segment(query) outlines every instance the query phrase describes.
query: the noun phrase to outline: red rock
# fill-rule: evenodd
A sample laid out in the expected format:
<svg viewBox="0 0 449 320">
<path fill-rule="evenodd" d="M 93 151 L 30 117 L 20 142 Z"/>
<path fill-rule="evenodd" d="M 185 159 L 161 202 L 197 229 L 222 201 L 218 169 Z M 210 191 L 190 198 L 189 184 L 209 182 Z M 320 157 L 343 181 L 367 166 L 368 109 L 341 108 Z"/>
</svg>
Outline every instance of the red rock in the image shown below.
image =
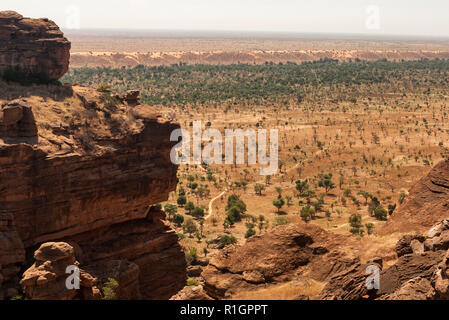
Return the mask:
<svg viewBox="0 0 449 320">
<path fill-rule="evenodd" d="M 409 232 L 416 231 L 423 232 L 431 227 L 436 223 L 447 217 L 447 209 L 449 193 L 449 160 L 444 160 L 433 168 L 428 175 L 419 180 L 411 189 L 409 194 L 406 198 L 405 202 L 396 210 L 383 228 L 379 230 L 379 233 L 384 234 L 395 232 Z"/>
<path fill-rule="evenodd" d="M 46 19 L 35 19 L 25 18 L 13 11 L 2 11 L 0 14 L 0 74 L 11 73 L 20 74 L 26 78 L 30 78 L 48 80 L 55 80 L 60 78 L 67 72 L 70 58 L 70 50 L 71 44 L 63 35 L 59 28 L 53 21 Z"/>
</svg>

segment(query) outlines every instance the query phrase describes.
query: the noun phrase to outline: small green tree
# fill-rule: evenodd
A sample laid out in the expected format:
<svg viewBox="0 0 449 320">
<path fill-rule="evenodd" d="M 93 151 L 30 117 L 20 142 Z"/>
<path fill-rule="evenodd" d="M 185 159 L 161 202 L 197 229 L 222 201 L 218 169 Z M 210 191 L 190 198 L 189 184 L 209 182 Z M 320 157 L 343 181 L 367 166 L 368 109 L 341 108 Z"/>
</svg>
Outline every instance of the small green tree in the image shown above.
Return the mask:
<svg viewBox="0 0 449 320">
<path fill-rule="evenodd" d="M 374 217 L 378 220 L 384 221 L 387 220 L 387 216 L 388 214 L 387 210 L 385 210 L 382 206 L 378 206 L 374 211 Z"/>
<path fill-rule="evenodd" d="M 192 211 L 195 207 L 195 206 L 193 202 L 187 202 L 187 204 L 185 206 L 185 210 L 187 210 L 190 215 Z"/>
<path fill-rule="evenodd" d="M 368 199 L 372 197 L 373 196 L 369 193 L 365 191 L 361 190 L 358 193 L 358 195 L 361 195 L 365 200 L 365 205 L 369 204 L 368 203 Z"/>
<path fill-rule="evenodd" d="M 169 214 L 169 219 L 171 220 L 173 215 L 177 212 L 177 206 L 170 204 L 166 204 L 164 207 L 164 211 Z"/>
<path fill-rule="evenodd" d="M 309 206 L 305 206 L 307 207 L 303 207 L 300 212 L 300 216 L 303 221 L 307 223 L 313 218 L 315 214 L 315 210 Z"/>
<path fill-rule="evenodd" d="M 261 196 L 263 191 L 265 190 L 265 186 L 262 184 L 256 183 L 254 186 L 254 190 L 257 195 Z"/>
<path fill-rule="evenodd" d="M 180 214 L 175 214 L 173 218 L 173 222 L 179 227 L 183 224 L 184 220 L 184 216 Z"/>
<path fill-rule="evenodd" d="M 182 207 L 186 204 L 187 200 L 185 196 L 179 196 L 177 200 L 177 204 L 181 207 Z"/>
<path fill-rule="evenodd" d="M 305 190 L 309 189 L 308 180 L 302 180 L 304 181 L 298 180 L 296 182 L 296 190 L 300 193 L 298 194 L 302 194 Z"/>
<path fill-rule="evenodd" d="M 335 184 L 332 181 L 332 174 L 330 173 L 328 174 L 320 174 L 319 176 L 321 180 L 318 182 L 318 186 L 324 188 L 327 195 L 330 190 L 335 188 Z"/>
<path fill-rule="evenodd" d="M 367 230 L 367 234 L 370 235 L 373 233 L 374 225 L 373 223 L 368 223 L 366 224 L 365 225 L 365 226 Z"/>
<path fill-rule="evenodd" d="M 230 245 L 237 243 L 237 239 L 234 236 L 230 235 L 224 235 L 220 236 L 217 247 L 220 249 L 222 249 Z"/>
<path fill-rule="evenodd" d="M 184 222 L 183 227 L 184 232 L 189 234 L 189 235 L 191 238 L 193 234 L 198 231 L 196 224 L 193 220 L 194 219 L 189 218 Z"/>
<path fill-rule="evenodd" d="M 285 202 L 282 198 L 278 199 L 277 199 L 273 201 L 273 205 L 277 208 L 277 213 L 279 213 L 281 208 L 284 206 Z"/>
<path fill-rule="evenodd" d="M 103 293 L 103 300 L 115 300 L 117 297 L 117 289 L 119 285 L 117 281 L 113 278 L 108 278 L 104 285 L 102 289 Z"/>
<path fill-rule="evenodd" d="M 363 231 L 362 226 L 362 217 L 361 215 L 357 213 L 353 213 L 349 218 L 349 223 L 351 227 L 350 232 L 355 235 L 358 235 L 363 236 L 364 229 Z"/>
<path fill-rule="evenodd" d="M 195 207 L 192 212 L 192 216 L 195 216 L 193 217 L 199 218 L 204 217 L 205 214 L 204 209 L 203 207 Z"/>
</svg>

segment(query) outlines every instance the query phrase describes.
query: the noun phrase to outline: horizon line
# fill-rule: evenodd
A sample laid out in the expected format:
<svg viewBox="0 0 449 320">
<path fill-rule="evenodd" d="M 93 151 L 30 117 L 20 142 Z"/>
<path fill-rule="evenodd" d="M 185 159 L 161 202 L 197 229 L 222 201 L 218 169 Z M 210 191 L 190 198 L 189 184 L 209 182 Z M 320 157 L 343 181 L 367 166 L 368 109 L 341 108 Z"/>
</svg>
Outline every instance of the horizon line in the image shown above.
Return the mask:
<svg viewBox="0 0 449 320">
<path fill-rule="evenodd" d="M 103 33 L 109 32 L 124 33 L 130 33 L 128 38 L 134 38 L 137 34 L 146 33 L 179 33 L 171 36 L 178 36 L 182 33 L 187 39 L 190 32 L 192 36 L 207 35 L 221 35 L 223 36 L 227 34 L 241 37 L 250 36 L 258 36 L 260 37 L 265 35 L 278 36 L 307 36 L 334 37 L 332 38 L 344 37 L 357 38 L 357 40 L 371 40 L 375 39 L 382 40 L 394 39 L 401 40 L 432 40 L 449 41 L 449 35 L 437 35 L 397 34 L 363 33 L 328 32 L 312 32 L 290 31 L 272 31 L 250 30 L 223 30 L 187 29 L 168 29 L 144 28 L 140 29 L 134 28 L 112 28 L 104 27 L 72 29 L 68 29 L 63 27 L 61 29 L 65 34 L 88 33 L 100 32 Z M 114 33 L 109 36 L 113 37 Z"/>
</svg>

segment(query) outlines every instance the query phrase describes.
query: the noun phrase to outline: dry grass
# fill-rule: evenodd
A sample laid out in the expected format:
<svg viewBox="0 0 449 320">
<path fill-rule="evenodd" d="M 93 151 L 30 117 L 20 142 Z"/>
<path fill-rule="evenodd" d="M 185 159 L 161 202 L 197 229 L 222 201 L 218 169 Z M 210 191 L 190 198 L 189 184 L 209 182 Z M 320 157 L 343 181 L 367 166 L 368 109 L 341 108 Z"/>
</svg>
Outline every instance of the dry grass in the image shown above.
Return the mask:
<svg viewBox="0 0 449 320">
<path fill-rule="evenodd" d="M 231 300 L 292 300 L 296 298 L 301 295 L 305 295 L 312 298 L 318 295 L 324 287 L 325 283 L 320 282 L 310 279 L 302 281 L 294 281 L 278 285 L 272 285 L 268 287 L 261 289 L 253 291 L 246 291 L 240 292 L 233 296 Z"/>
</svg>

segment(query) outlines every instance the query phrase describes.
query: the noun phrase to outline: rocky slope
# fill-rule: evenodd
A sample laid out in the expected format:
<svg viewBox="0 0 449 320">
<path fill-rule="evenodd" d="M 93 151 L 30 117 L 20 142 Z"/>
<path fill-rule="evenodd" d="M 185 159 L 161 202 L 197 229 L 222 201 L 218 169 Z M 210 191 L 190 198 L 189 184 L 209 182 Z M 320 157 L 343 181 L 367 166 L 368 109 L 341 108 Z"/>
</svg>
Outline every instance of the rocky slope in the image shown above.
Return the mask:
<svg viewBox="0 0 449 320">
<path fill-rule="evenodd" d="M 397 300 L 449 299 L 449 220 L 442 220 L 424 235 L 406 235 L 398 242 L 396 249 L 398 258 L 390 267 L 385 267 L 382 258 L 374 257 L 362 260 L 363 254 L 362 249 L 354 237 L 337 235 L 327 232 L 316 226 L 307 225 L 303 223 L 279 227 L 264 235 L 253 238 L 242 246 L 230 246 L 213 258 L 202 274 L 205 294 L 198 288 L 193 292 L 184 291 L 183 297 L 189 299 L 204 299 L 206 294 L 216 299 L 257 296 L 257 292 L 266 290 L 272 293 L 271 297 L 276 299 L 276 288 L 282 288 L 282 294 L 294 287 L 294 283 L 300 283 L 303 291 L 305 286 L 310 286 L 317 282 L 324 285 L 315 289 L 309 287 L 310 296 L 302 294 L 292 298 L 300 299 L 343 300 L 378 299 Z M 376 266 L 380 270 L 379 289 L 368 290 L 366 284 L 368 275 L 367 266 Z"/>
<path fill-rule="evenodd" d="M 0 14 L 0 74 L 6 74 L 10 77 L 25 79 L 29 78 L 47 80 L 52 80 L 59 79 L 68 71 L 70 52 L 70 42 L 64 37 L 62 33 L 54 22 L 47 19 L 37 19 L 25 18 L 19 14 L 13 11 L 2 11 Z"/>
<path fill-rule="evenodd" d="M 403 204 L 395 211 L 385 227 L 379 231 L 383 234 L 397 232 L 423 231 L 442 219 L 446 218 L 449 214 L 449 161 L 447 160 L 435 166 L 428 175 L 424 177 L 413 186 Z"/>
<path fill-rule="evenodd" d="M 342 271 L 359 262 L 357 243 L 356 239 L 327 232 L 317 226 L 302 223 L 278 227 L 271 232 L 264 235 L 250 238 L 244 246 L 229 246 L 211 260 L 209 264 L 202 273 L 205 283 L 204 288 L 208 295 L 216 299 L 231 298 L 238 293 L 255 291 L 294 281 L 308 281 L 325 282 L 335 273 Z"/>
<path fill-rule="evenodd" d="M 120 298 L 167 299 L 184 286 L 186 274 L 185 256 L 178 242 L 178 237 L 165 221 L 165 214 L 152 205 L 166 200 L 177 184 L 177 166 L 170 161 L 170 152 L 175 142 L 170 142 L 170 135 L 179 125 L 161 117 L 155 108 L 140 104 L 137 91 L 131 91 L 121 97 L 104 88 L 96 90 L 79 86 L 53 84 L 25 86 L 12 82 L 0 82 L 0 299 L 18 294 L 19 278 L 26 269 L 21 285 L 28 298 L 45 299 L 91 298 L 99 297 L 98 292 L 85 296 L 67 291 L 61 285 L 64 273 L 62 268 L 73 263 L 91 271 L 90 277 L 101 279 L 108 277 L 100 275 L 118 275 Z M 16 56 L 13 60 L 0 59 L 2 63 L 15 68 L 14 61 L 19 60 L 25 63 L 18 68 L 32 82 L 36 75 L 42 76 L 38 68 L 48 72 L 45 76 L 56 79 L 66 71 L 69 57 L 63 53 L 68 48 L 57 26 L 45 19 L 37 20 L 23 19 L 16 13 L 3 11 L 0 15 L 0 34 L 2 38 L 14 31 L 15 37 L 8 39 L 6 48 Z M 60 259 L 40 254 L 47 247 L 64 257 Z M 34 65 L 21 58 L 22 53 L 29 56 Z M 35 47 L 35 43 L 43 43 L 42 47 Z"/>
</svg>

